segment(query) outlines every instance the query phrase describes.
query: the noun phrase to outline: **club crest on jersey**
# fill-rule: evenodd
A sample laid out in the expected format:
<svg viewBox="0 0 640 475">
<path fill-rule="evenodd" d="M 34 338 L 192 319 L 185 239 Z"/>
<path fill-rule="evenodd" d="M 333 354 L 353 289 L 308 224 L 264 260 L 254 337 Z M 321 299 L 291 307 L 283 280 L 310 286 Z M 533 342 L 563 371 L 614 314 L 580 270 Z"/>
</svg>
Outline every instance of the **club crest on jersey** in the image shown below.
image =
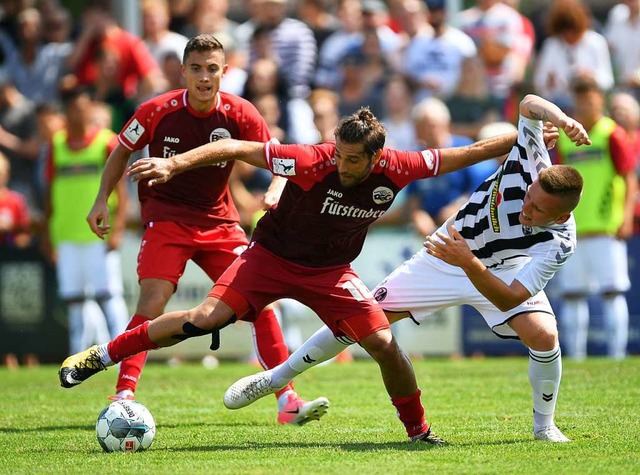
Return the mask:
<svg viewBox="0 0 640 475">
<path fill-rule="evenodd" d="M 296 176 L 295 163 L 295 159 L 289 158 L 273 158 L 273 170 L 274 174 L 278 175 L 287 176 Z"/>
<path fill-rule="evenodd" d="M 390 188 L 381 186 L 373 190 L 373 201 L 377 204 L 381 204 L 386 203 L 394 199 L 394 193 Z"/>
<path fill-rule="evenodd" d="M 386 287 L 380 287 L 374 292 L 374 297 L 377 302 L 380 302 L 384 301 L 387 296 L 388 291 Z"/>
<path fill-rule="evenodd" d="M 500 192 L 500 186 L 502 175 L 502 173 L 500 173 L 497 178 L 491 193 L 490 204 L 490 220 L 492 228 L 494 233 L 500 233 L 500 226 L 498 212 L 498 207 L 502 200 L 502 195 Z"/>
<path fill-rule="evenodd" d="M 230 138 L 231 138 L 231 134 L 230 133 L 227 129 L 221 128 L 216 128 L 211 132 L 210 137 L 210 142 L 215 142 L 219 140 Z"/>
<path fill-rule="evenodd" d="M 124 136 L 130 143 L 135 144 L 140 138 L 145 131 L 145 129 L 140 123 L 137 119 L 134 119 L 125 130 L 123 134 Z"/>
</svg>

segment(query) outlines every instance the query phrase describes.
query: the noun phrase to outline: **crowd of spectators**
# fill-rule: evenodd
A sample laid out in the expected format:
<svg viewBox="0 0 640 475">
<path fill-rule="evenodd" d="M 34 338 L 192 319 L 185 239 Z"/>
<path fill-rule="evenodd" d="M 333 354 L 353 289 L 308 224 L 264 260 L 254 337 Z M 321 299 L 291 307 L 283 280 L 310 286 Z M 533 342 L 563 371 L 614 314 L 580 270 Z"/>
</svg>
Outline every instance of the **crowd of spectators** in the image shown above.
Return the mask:
<svg viewBox="0 0 640 475">
<path fill-rule="evenodd" d="M 482 128 L 491 123 L 516 123 L 516 106 L 523 95 L 532 91 L 556 103 L 569 113 L 573 108 L 570 84 L 577 77 L 591 76 L 608 96 L 613 96 L 612 115 L 627 131 L 638 159 L 640 152 L 638 100 L 640 96 L 640 0 L 596 2 L 577 0 L 522 2 L 511 0 L 470 0 L 455 2 L 462 9 L 453 13 L 447 0 L 138 0 L 134 2 L 99 0 L 76 2 L 61 0 L 1 0 L 0 25 L 0 152 L 7 157 L 8 189 L 20 194 L 27 204 L 33 238 L 24 238 L 25 228 L 22 217 L 11 230 L 0 192 L 0 240 L 3 246 L 36 246 L 43 215 L 45 164 L 52 135 L 66 125 L 59 104 L 64 90 L 80 85 L 88 88 L 95 103 L 95 123 L 118 132 L 138 104 L 154 95 L 184 86 L 180 70 L 183 49 L 189 37 L 202 33 L 212 33 L 224 44 L 229 66 L 221 88 L 243 96 L 255 104 L 281 142 L 313 143 L 330 139 L 338 118 L 366 104 L 388 127 L 388 145 L 404 149 L 445 146 L 477 139 Z M 244 224 L 249 230 L 259 205 L 256 197 L 269 181 L 257 171 L 237 166 L 234 188 Z M 441 216 L 431 216 L 419 203 L 446 185 L 430 179 L 426 190 L 413 189 L 400 217 L 424 233 L 428 222 L 441 222 Z M 139 32 L 126 31 L 120 21 L 130 8 L 139 8 L 141 23 Z M 447 128 L 445 137 L 424 130 L 429 120 Z M 478 176 L 463 185 L 450 203 L 465 195 Z M 130 224 L 136 225 L 137 209 L 129 211 Z M 86 197 L 87 208 L 95 197 Z"/>
<path fill-rule="evenodd" d="M 527 3 L 537 11 L 519 12 L 518 1 L 484 0 L 457 2 L 463 9 L 452 14 L 445 0 L 251 0 L 230 3 L 226 0 L 140 0 L 137 4 L 141 19 L 139 35 L 120 27 L 122 2 L 95 0 L 79 4 L 62 0 L 6 0 L 1 2 L 0 42 L 0 150 L 8 157 L 12 171 L 9 187 L 24 195 L 36 225 L 42 213 L 43 160 L 51 133 L 64 125 L 60 119 L 59 102 L 61 91 L 78 84 L 88 87 L 95 101 L 109 106 L 111 127 L 117 132 L 139 103 L 155 94 L 183 86 L 180 68 L 182 51 L 189 37 L 204 32 L 213 33 L 224 43 L 230 68 L 221 87 L 250 99 L 268 119 L 276 136 L 283 142 L 312 142 L 331 138 L 331 123 L 316 127 L 321 115 L 335 119 L 366 105 L 389 126 L 389 143 L 402 149 L 436 145 L 418 141 L 413 120 L 414 106 L 426 98 L 438 98 L 447 107 L 453 134 L 475 139 L 482 126 L 495 121 L 515 122 L 515 105 L 523 94 L 532 91 L 571 110 L 570 81 L 577 76 L 592 75 L 605 92 L 627 92 L 631 101 L 640 95 L 640 1 L 609 2 L 608 9 L 594 16 L 587 3 L 577 0 Z"/>
</svg>

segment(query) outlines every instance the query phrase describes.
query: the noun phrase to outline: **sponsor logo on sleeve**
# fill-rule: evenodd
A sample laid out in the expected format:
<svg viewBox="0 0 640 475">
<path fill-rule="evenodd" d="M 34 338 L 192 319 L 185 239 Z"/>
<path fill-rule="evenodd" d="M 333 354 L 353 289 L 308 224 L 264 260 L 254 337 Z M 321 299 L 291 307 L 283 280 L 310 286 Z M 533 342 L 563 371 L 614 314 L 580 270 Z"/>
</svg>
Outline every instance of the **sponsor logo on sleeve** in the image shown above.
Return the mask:
<svg viewBox="0 0 640 475">
<path fill-rule="evenodd" d="M 125 130 L 123 134 L 126 139 L 132 144 L 136 144 L 137 142 L 145 131 L 145 128 L 141 125 L 137 119 L 134 119 Z"/>
<path fill-rule="evenodd" d="M 295 163 L 295 159 L 289 158 L 273 158 L 273 170 L 274 174 L 285 176 L 296 176 Z"/>
<path fill-rule="evenodd" d="M 373 201 L 377 204 L 381 204 L 386 203 L 394 199 L 394 193 L 390 188 L 381 186 L 373 190 Z"/>
<path fill-rule="evenodd" d="M 430 150 L 424 150 L 421 152 L 424 160 L 427 167 L 430 171 L 434 171 L 435 165 L 435 157 L 434 153 Z"/>
</svg>

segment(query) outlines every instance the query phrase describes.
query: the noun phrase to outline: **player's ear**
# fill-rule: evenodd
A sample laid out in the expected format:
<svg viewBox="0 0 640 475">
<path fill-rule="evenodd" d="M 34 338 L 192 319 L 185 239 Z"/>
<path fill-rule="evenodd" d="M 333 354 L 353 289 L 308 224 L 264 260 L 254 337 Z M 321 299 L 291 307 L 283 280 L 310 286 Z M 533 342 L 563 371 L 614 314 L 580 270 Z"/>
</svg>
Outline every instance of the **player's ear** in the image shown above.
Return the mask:
<svg viewBox="0 0 640 475">
<path fill-rule="evenodd" d="M 555 224 L 562 224 L 564 223 L 570 218 L 571 214 L 572 213 L 564 213 L 557 218 L 554 221 Z"/>
<path fill-rule="evenodd" d="M 373 156 L 372 159 L 372 165 L 374 165 L 378 163 L 381 157 L 383 150 L 384 149 L 379 149 L 381 150 L 376 151 Z"/>
</svg>

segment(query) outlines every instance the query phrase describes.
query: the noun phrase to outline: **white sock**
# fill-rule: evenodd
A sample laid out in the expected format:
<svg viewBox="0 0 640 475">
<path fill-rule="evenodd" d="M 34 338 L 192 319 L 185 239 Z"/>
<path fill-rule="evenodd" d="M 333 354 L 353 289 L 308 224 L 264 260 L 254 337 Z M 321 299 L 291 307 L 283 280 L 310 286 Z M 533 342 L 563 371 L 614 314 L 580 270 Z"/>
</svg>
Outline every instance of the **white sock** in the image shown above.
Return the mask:
<svg viewBox="0 0 640 475">
<path fill-rule="evenodd" d="M 98 345 L 96 350 L 99 355 L 101 360 L 105 365 L 106 366 L 110 366 L 114 364 L 110 357 L 110 356 L 107 349 L 107 343 L 99 345 Z"/>
<path fill-rule="evenodd" d="M 603 313 L 607 334 L 608 356 L 618 359 L 623 359 L 626 355 L 628 339 L 629 314 L 627 302 L 625 296 L 620 294 L 612 297 L 603 298 L 602 302 L 603 308 Z"/>
<path fill-rule="evenodd" d="M 563 334 L 563 341 L 565 344 L 565 352 L 568 357 L 584 359 L 587 353 L 587 343 L 589 319 L 589 311 L 587 299 L 568 299 L 563 302 L 563 307 L 561 319 Z"/>
<path fill-rule="evenodd" d="M 532 388 L 534 417 L 534 431 L 554 423 L 554 416 L 557 398 L 562 372 L 562 364 L 560 347 L 556 346 L 554 349 L 547 351 L 541 351 L 529 349 L 529 380 Z"/>
<path fill-rule="evenodd" d="M 342 351 L 349 345 L 355 343 L 350 339 L 342 336 L 340 341 L 336 338 L 328 327 L 323 326 L 305 342 L 293 353 L 289 357 L 287 361 L 278 366 L 273 369 L 271 384 L 274 387 L 283 387 L 301 373 L 317 365 L 334 357 Z"/>
</svg>

